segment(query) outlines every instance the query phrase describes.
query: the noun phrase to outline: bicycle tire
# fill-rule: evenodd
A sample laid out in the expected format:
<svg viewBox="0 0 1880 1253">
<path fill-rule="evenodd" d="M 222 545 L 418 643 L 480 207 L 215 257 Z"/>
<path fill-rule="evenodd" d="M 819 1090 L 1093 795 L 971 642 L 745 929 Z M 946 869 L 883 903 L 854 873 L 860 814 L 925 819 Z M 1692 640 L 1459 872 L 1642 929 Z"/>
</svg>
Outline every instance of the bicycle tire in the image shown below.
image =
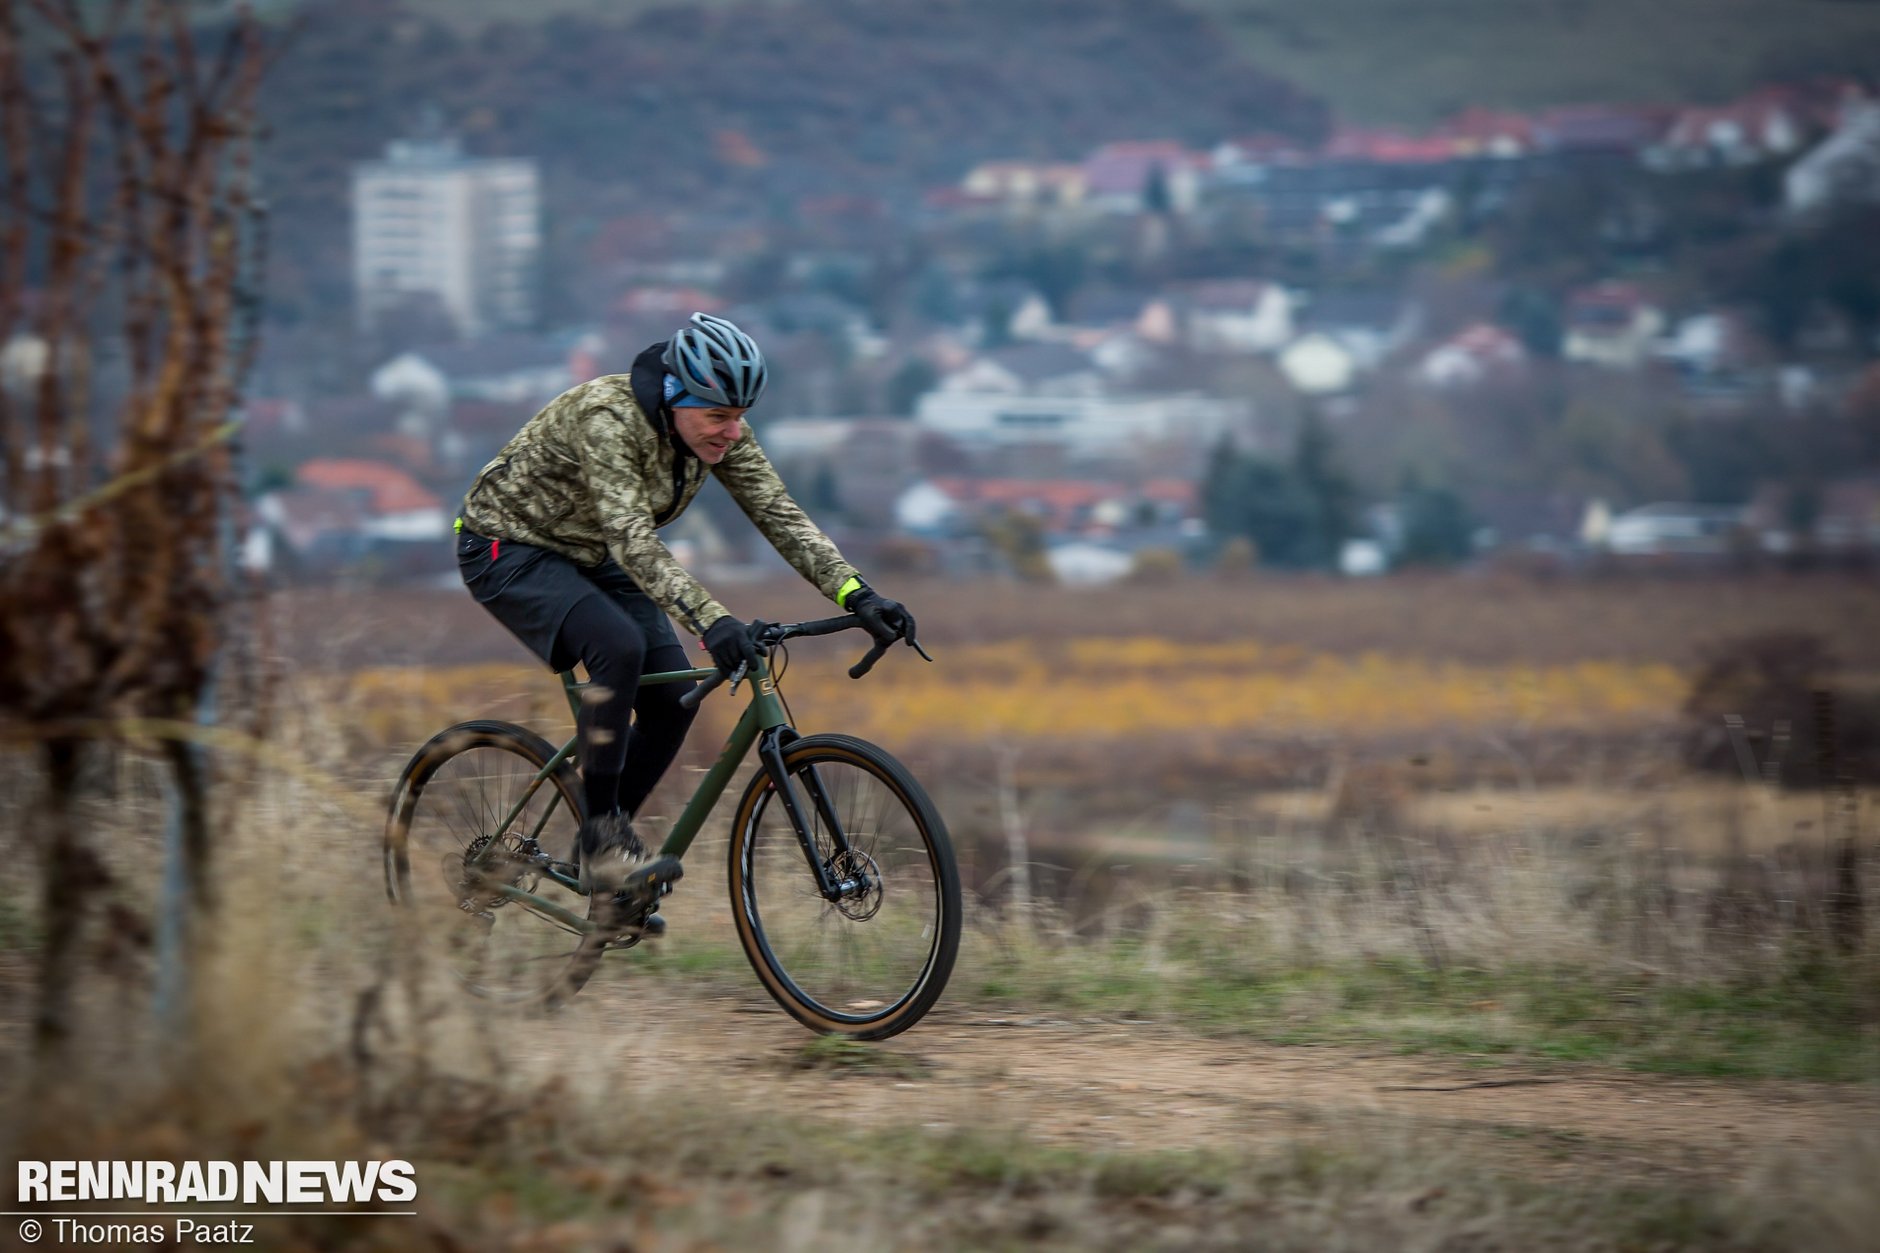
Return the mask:
<svg viewBox="0 0 1880 1253">
<path fill-rule="evenodd" d="M 747 785 L 735 813 L 729 855 L 731 905 L 740 943 L 766 991 L 797 1021 L 819 1033 L 881 1040 L 906 1030 L 928 1013 L 943 992 L 957 956 L 962 924 L 961 890 L 953 851 L 944 824 L 924 790 L 902 764 L 880 747 L 846 735 L 822 734 L 793 740 L 783 751 L 784 766 L 807 812 L 816 810 L 807 780 L 819 780 L 831 810 L 845 778 L 867 781 L 882 803 L 871 824 L 866 805 L 835 816 L 854 847 L 865 853 L 878 883 L 873 895 L 832 903 L 822 899 L 795 831 L 766 774 L 758 773 Z M 861 947 L 891 942 L 897 934 L 914 936 L 909 959 L 894 963 L 901 972 L 882 975 L 883 994 L 877 998 L 857 981 L 866 968 Z M 826 866 L 836 855 L 824 812 L 808 818 Z M 817 967 L 831 952 L 839 952 L 847 973 Z M 880 912 L 892 902 L 897 914 L 882 923 Z"/>
<path fill-rule="evenodd" d="M 579 991 L 591 977 L 604 951 L 590 933 L 576 935 L 548 917 L 512 901 L 478 902 L 466 879 L 452 883 L 453 857 L 468 858 L 472 842 L 501 833 L 489 829 L 530 780 L 553 758 L 556 749 L 528 729 L 500 721 L 476 720 L 448 727 L 420 747 L 402 772 L 392 798 L 383 848 L 387 895 L 391 901 L 417 915 L 431 913 L 455 926 L 445 936 L 446 963 L 460 986 L 484 999 L 520 1007 L 555 1008 Z M 532 817 L 550 824 L 558 810 L 563 816 L 545 844 L 570 846 L 583 814 L 582 789 L 574 765 L 564 760 L 542 785 L 550 793 L 545 803 L 540 789 L 513 826 L 533 827 Z M 500 920 L 513 920 L 498 943 L 498 957 L 524 973 L 511 986 L 499 989 L 466 974 L 467 950 L 459 946 L 483 929 L 480 959 L 487 959 Z M 519 763 L 491 798 L 488 776 L 469 775 L 481 794 L 473 806 L 462 792 L 440 795 L 444 784 L 460 782 L 452 763 L 463 764 L 471 754 L 496 753 L 491 766 L 500 769 L 506 756 Z M 424 849 L 413 849 L 413 830 L 425 832 Z M 450 828 L 431 839 L 430 825 L 434 820 Z M 435 874 L 423 862 L 430 856 L 442 858 Z M 445 810 L 449 801 L 457 802 L 456 824 Z M 580 908 L 574 912 L 591 911 L 590 903 L 580 897 Z M 465 899 L 484 908 L 472 910 Z"/>
</svg>

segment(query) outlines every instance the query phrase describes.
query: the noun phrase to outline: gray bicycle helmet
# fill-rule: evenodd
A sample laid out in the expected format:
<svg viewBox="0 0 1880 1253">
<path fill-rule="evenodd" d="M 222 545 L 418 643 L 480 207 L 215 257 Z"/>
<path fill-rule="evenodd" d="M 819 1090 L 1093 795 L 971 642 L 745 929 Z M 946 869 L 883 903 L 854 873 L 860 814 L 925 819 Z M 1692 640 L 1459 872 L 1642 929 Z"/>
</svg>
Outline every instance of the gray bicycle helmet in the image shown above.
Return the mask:
<svg viewBox="0 0 1880 1253">
<path fill-rule="evenodd" d="M 765 389 L 768 375 L 764 358 L 756 344 L 730 321 L 700 312 L 692 315 L 689 325 L 676 332 L 664 351 L 662 362 L 690 395 L 727 407 L 747 408 L 756 404 Z"/>
</svg>

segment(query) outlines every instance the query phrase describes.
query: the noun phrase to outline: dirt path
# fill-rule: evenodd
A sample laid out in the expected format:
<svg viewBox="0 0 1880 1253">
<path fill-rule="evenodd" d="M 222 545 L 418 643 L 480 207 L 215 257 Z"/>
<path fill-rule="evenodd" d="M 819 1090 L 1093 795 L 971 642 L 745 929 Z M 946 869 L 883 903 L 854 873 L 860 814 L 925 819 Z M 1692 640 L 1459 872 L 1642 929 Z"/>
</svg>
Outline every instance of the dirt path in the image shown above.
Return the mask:
<svg viewBox="0 0 1880 1253">
<path fill-rule="evenodd" d="M 806 1036 L 755 990 L 750 996 L 697 997 L 684 1006 L 662 1003 L 660 1025 L 639 1039 L 657 1053 L 686 1058 L 689 1087 L 730 1099 L 866 1126 L 1016 1129 L 1037 1140 L 1103 1150 L 1258 1149 L 1325 1132 L 1400 1138 L 1414 1147 L 1480 1142 L 1541 1172 L 1618 1168 L 1628 1173 L 1730 1178 L 1774 1155 L 1809 1157 L 1840 1152 L 1853 1133 L 1880 1123 L 1880 1088 L 1795 1083 L 1701 1081 L 1585 1069 L 1470 1068 L 1449 1057 L 1410 1057 L 1347 1047 L 1285 1047 L 1203 1038 L 1148 1024 L 1000 1018 L 944 1007 L 907 1035 L 879 1046 L 890 1058 L 853 1071 L 802 1068 Z M 586 1013 L 624 1029 L 645 1005 L 624 986 L 597 988 Z"/>
</svg>

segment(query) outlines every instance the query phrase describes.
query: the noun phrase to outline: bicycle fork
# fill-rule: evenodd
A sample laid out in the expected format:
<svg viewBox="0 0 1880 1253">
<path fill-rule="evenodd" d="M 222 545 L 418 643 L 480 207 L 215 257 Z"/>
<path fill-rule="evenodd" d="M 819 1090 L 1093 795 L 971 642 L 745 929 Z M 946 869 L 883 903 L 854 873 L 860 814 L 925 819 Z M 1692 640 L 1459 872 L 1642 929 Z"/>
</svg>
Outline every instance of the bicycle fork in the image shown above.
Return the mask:
<svg viewBox="0 0 1880 1253">
<path fill-rule="evenodd" d="M 816 816 L 827 832 L 834 851 L 827 860 L 819 857 L 812 823 L 786 769 L 783 754 L 788 744 L 801 736 L 789 727 L 773 727 L 761 733 L 757 753 L 772 787 L 778 795 L 817 882 L 821 897 L 830 902 L 865 894 L 872 886 L 865 875 L 839 879 L 830 873 L 830 864 L 856 865 L 849 842 L 815 766 L 805 767 L 800 776 Z"/>
</svg>

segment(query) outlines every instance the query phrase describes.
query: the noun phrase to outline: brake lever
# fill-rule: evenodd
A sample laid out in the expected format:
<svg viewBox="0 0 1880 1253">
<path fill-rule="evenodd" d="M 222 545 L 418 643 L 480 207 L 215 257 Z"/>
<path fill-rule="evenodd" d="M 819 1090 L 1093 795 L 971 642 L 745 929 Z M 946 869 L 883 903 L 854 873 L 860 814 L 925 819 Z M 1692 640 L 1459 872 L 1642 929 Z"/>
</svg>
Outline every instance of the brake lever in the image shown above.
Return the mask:
<svg viewBox="0 0 1880 1253">
<path fill-rule="evenodd" d="M 860 660 L 849 668 L 848 673 L 852 679 L 858 679 L 867 674 L 884 654 L 894 641 L 890 640 L 884 643 L 877 641 Z"/>
</svg>

